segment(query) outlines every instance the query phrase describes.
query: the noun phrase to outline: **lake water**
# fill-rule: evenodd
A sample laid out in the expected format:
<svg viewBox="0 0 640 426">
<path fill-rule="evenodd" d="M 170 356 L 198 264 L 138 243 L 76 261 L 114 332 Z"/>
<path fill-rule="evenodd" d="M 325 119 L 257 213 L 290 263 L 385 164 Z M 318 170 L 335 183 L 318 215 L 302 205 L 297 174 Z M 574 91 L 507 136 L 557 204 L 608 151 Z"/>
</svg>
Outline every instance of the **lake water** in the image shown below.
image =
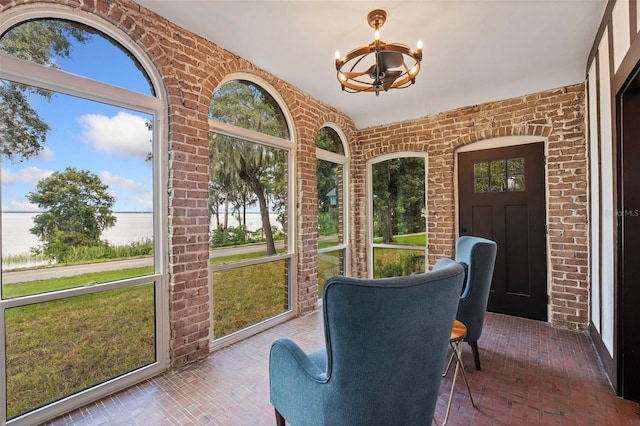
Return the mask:
<svg viewBox="0 0 640 426">
<path fill-rule="evenodd" d="M 3 256 L 14 254 L 24 254 L 30 252 L 30 247 L 37 247 L 40 243 L 37 237 L 28 231 L 33 227 L 33 219 L 38 213 L 24 213 L 2 212 L 2 252 Z M 153 218 L 152 213 L 114 213 L 117 219 L 115 226 L 103 231 L 102 238 L 113 245 L 121 245 L 153 238 Z M 247 228 L 252 231 L 262 228 L 260 213 L 247 213 Z M 270 215 L 272 225 L 280 227 L 276 220 L 276 215 Z M 237 222 L 229 214 L 229 226 L 237 226 Z M 215 216 L 212 220 L 212 229 L 216 229 Z"/>
</svg>

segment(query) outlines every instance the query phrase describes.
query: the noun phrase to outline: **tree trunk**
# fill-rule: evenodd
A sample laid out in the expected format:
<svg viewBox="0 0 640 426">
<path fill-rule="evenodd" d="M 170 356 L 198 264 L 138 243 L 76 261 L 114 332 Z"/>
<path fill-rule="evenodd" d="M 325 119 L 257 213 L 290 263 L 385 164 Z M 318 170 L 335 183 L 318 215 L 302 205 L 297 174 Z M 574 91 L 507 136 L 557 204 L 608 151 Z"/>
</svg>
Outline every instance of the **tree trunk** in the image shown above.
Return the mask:
<svg viewBox="0 0 640 426">
<path fill-rule="evenodd" d="M 258 199 L 262 223 L 263 228 L 266 240 L 267 254 L 270 255 L 275 255 L 276 251 L 275 244 L 271 227 L 269 213 L 263 186 L 258 179 L 252 179 L 250 185 Z"/>
</svg>

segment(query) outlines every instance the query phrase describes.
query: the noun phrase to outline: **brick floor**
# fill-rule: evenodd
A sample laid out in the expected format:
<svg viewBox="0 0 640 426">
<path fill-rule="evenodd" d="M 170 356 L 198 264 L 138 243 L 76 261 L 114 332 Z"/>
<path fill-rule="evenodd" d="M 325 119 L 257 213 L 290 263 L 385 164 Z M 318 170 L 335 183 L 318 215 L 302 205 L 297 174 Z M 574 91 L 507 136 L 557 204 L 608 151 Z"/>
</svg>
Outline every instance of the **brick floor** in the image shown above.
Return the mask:
<svg viewBox="0 0 640 426">
<path fill-rule="evenodd" d="M 470 347 L 464 343 L 463 358 L 477 408 L 472 407 L 462 380 L 456 385 L 449 425 L 519 425 L 532 424 L 555 425 L 640 425 L 640 407 L 635 403 L 618 398 L 608 382 L 587 334 L 551 328 L 547 323 L 488 313 L 483 335 L 479 342 L 482 371 L 475 371 Z M 317 313 L 293 320 L 214 353 L 206 359 L 178 371 L 171 371 L 70 413 L 50 423 L 55 425 L 275 425 L 273 409 L 269 402 L 268 373 L 268 355 L 271 342 L 280 337 L 290 337 L 307 352 L 323 346 L 321 314 Z M 454 369 L 443 379 L 436 417 L 443 419 Z"/>
</svg>

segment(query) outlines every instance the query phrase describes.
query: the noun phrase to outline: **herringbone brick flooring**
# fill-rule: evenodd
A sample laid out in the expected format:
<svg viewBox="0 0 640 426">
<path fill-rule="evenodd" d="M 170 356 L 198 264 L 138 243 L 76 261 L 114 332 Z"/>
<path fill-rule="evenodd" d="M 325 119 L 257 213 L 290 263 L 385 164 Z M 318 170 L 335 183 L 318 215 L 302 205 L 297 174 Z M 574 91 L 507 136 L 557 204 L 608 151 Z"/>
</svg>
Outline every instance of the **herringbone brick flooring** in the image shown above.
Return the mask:
<svg viewBox="0 0 640 426">
<path fill-rule="evenodd" d="M 462 381 L 457 383 L 449 425 L 613 425 L 640 425 L 640 408 L 638 404 L 617 397 L 607 380 L 588 335 L 584 333 L 555 329 L 545 323 L 496 314 L 488 314 L 483 335 L 479 342 L 482 371 L 475 371 L 470 347 L 464 343 L 463 357 L 477 409 L 472 407 Z M 268 357 L 271 342 L 280 337 L 290 337 L 307 352 L 324 346 L 320 311 L 310 315 L 293 320 L 212 354 L 206 359 L 178 371 L 171 371 L 68 414 L 51 423 L 56 425 L 275 425 L 273 409 L 269 402 Z M 443 419 L 453 370 L 443 380 L 436 416 Z"/>
</svg>

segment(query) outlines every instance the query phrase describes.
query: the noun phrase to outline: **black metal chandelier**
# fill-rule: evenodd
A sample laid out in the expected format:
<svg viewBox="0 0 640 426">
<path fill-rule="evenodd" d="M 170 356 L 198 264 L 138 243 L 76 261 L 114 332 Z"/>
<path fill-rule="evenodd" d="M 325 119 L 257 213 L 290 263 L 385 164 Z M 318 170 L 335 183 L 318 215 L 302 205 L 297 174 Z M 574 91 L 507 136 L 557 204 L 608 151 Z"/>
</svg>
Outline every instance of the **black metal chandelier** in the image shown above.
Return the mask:
<svg viewBox="0 0 640 426">
<path fill-rule="evenodd" d="M 405 88 L 415 83 L 415 78 L 420 70 L 420 63 L 422 59 L 422 46 L 420 41 L 416 51 L 403 44 L 395 43 L 385 43 L 381 41 L 379 29 L 383 26 L 387 15 L 384 10 L 377 9 L 370 12 L 367 16 L 368 23 L 375 31 L 375 39 L 371 44 L 354 49 L 342 58 L 336 51 L 336 62 L 337 77 L 343 91 L 351 93 L 364 92 L 375 92 L 377 96 L 381 90 Z"/>
</svg>

